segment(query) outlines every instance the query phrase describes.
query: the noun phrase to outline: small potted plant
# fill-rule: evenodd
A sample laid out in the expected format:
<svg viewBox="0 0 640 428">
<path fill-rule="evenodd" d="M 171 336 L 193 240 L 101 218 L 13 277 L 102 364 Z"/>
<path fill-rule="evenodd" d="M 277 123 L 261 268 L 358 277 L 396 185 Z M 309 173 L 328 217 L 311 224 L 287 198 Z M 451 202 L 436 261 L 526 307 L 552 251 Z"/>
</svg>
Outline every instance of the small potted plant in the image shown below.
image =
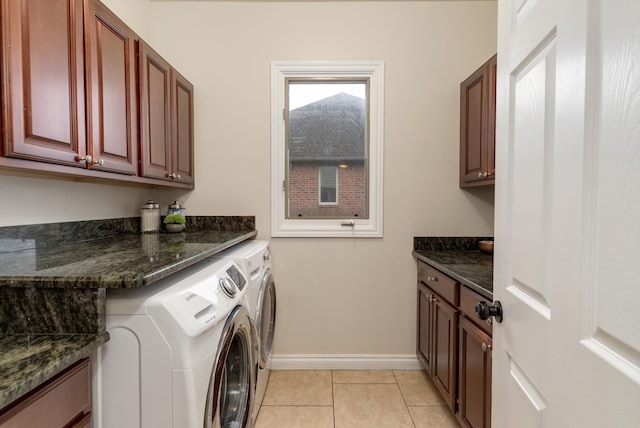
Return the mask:
<svg viewBox="0 0 640 428">
<path fill-rule="evenodd" d="M 164 218 L 164 222 L 167 232 L 174 233 L 183 231 L 185 227 L 186 220 L 183 215 L 174 213 L 175 214 L 169 214 Z"/>
</svg>

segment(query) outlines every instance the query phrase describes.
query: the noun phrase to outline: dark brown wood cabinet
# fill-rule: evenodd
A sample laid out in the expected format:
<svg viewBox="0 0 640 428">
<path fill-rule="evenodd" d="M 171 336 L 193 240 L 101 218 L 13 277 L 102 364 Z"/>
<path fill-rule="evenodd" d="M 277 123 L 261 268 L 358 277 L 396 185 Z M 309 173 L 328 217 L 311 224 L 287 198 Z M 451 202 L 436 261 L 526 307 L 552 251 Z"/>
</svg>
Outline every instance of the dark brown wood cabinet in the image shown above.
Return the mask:
<svg viewBox="0 0 640 428">
<path fill-rule="evenodd" d="M 85 30 L 87 59 L 86 63 L 87 77 L 87 151 L 92 157 L 93 167 L 97 169 L 135 175 L 138 169 L 137 114 L 136 60 L 135 45 L 137 38 L 136 34 L 98 0 L 85 0 L 85 11 L 86 17 Z"/>
<path fill-rule="evenodd" d="M 141 184 L 190 188 L 194 186 L 193 86 L 179 73 L 154 53 L 138 60 L 136 47 L 139 37 L 98 0 L 0 0 L 2 81 L 0 94 L 2 99 L 2 143 L 0 147 L 0 168 L 19 170 L 23 174 L 47 177 L 57 174 L 90 179 L 125 181 Z"/>
<path fill-rule="evenodd" d="M 462 426 L 472 428 L 490 427 L 491 415 L 491 355 L 492 343 L 491 339 L 492 325 L 478 319 L 475 314 L 475 304 L 485 298 L 420 260 L 418 260 L 418 285 L 417 340 L 416 351 L 418 358 Z"/>
<path fill-rule="evenodd" d="M 495 120 L 496 76 L 497 56 L 495 55 L 470 76 L 461 83 L 460 94 L 460 187 L 471 187 L 495 184 Z"/>
<path fill-rule="evenodd" d="M 457 350 L 458 324 L 459 311 L 452 305 L 443 300 L 438 294 L 434 294 L 433 299 L 433 324 L 432 329 L 433 351 L 433 370 L 432 377 L 436 386 L 439 390 L 450 408 L 455 412 L 456 406 L 456 390 Z"/>
<path fill-rule="evenodd" d="M 492 338 L 466 316 L 460 316 L 460 324 L 458 387 L 458 397 L 459 404 L 457 417 L 462 426 L 472 428 L 491 428 L 491 375 L 492 353 Z"/>
<path fill-rule="evenodd" d="M 143 41 L 138 41 L 138 50 L 140 93 L 140 113 L 141 157 L 140 172 L 141 176 L 181 183 L 193 184 L 193 86 L 156 52 Z"/>
<path fill-rule="evenodd" d="M 0 412 L 0 428 L 79 428 L 91 426 L 91 411 L 92 407 L 91 394 L 91 384 L 90 359 L 84 359 L 62 372 L 52 379 L 1 411 Z"/>
<path fill-rule="evenodd" d="M 417 355 L 452 411 L 456 410 L 456 384 L 458 320 L 459 312 L 456 307 L 459 297 L 458 292 L 459 284 L 426 264 L 418 261 L 418 330 Z"/>
<path fill-rule="evenodd" d="M 194 138 L 193 134 L 194 124 L 194 111 L 193 86 L 187 79 L 174 69 L 171 69 L 171 113 L 172 135 L 172 179 L 177 182 L 194 185 Z"/>
<path fill-rule="evenodd" d="M 85 121 L 85 72 L 83 0 L 52 0 L 36 2 L 25 0 L 0 0 L 3 75 L 2 82 L 2 128 L 3 134 L 2 157 L 25 159 L 85 168 L 86 164 L 77 160 L 85 156 L 87 148 Z"/>
</svg>

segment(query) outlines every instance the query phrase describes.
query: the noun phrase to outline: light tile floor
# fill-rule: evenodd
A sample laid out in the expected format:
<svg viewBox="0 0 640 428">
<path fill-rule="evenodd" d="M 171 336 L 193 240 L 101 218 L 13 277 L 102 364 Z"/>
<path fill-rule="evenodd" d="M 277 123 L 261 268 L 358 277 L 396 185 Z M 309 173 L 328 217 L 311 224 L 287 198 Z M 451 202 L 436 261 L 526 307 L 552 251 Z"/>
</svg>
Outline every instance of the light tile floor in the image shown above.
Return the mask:
<svg viewBox="0 0 640 428">
<path fill-rule="evenodd" d="M 256 428 L 427 428 L 458 428 L 459 424 L 444 403 L 439 393 L 424 371 L 272 371 L 261 409 L 257 418 Z"/>
</svg>

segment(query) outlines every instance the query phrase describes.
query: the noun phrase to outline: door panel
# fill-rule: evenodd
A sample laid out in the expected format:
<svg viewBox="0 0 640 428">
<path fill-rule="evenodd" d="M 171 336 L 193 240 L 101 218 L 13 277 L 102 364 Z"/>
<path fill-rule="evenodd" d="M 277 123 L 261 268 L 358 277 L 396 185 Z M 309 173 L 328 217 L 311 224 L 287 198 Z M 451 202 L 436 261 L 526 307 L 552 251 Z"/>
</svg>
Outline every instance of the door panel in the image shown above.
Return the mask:
<svg viewBox="0 0 640 428">
<path fill-rule="evenodd" d="M 596 136 L 587 147 L 588 164 L 586 172 L 588 209 L 595 214 L 587 230 L 588 256 L 586 279 L 584 344 L 601 358 L 640 384 L 640 313 L 638 306 L 640 299 L 640 266 L 635 238 L 640 237 L 640 200 L 639 195 L 640 171 L 640 143 L 638 131 L 640 75 L 638 28 L 640 9 L 636 2 L 617 1 L 615 7 L 600 7 L 593 24 L 600 29 L 593 49 L 602 53 L 601 61 L 594 63 L 593 108 L 592 135 Z"/>
<path fill-rule="evenodd" d="M 76 155 L 83 157 L 86 150 L 84 56 L 83 8 L 81 0 L 51 0 L 46 2 L 29 0 L 2 0 L 1 5 L 4 73 L 3 86 L 3 121 L 7 126 L 3 126 L 4 142 L 3 155 L 83 167 L 86 163 L 75 161 Z"/>
<path fill-rule="evenodd" d="M 158 54 L 142 41 L 138 41 L 138 48 L 140 95 L 141 176 L 165 179 L 169 177 L 171 166 L 170 115 L 170 65 Z"/>
<path fill-rule="evenodd" d="M 513 0 L 499 2 L 496 161 L 501 174 L 496 178 L 494 277 L 494 298 L 503 302 L 505 322 L 494 325 L 493 420 L 494 427 L 636 427 L 640 412 L 640 317 L 637 309 L 640 298 L 637 237 L 640 233 L 640 187 L 638 130 L 640 79 L 638 25 L 640 21 L 640 3 L 634 0 L 590 1 Z"/>
<path fill-rule="evenodd" d="M 137 160 L 137 115 L 135 43 L 137 36 L 118 18 L 98 0 L 86 0 L 86 11 L 87 50 L 90 60 L 87 66 L 87 81 L 89 82 L 87 94 L 89 125 L 87 151 L 93 158 L 92 168 L 128 174 L 136 174 L 138 169 Z"/>
<path fill-rule="evenodd" d="M 194 159 L 193 110 L 194 106 L 193 93 L 193 86 L 182 76 L 176 71 L 172 69 L 172 114 L 173 162 L 172 167 L 173 171 L 176 175 L 176 181 L 183 183 L 194 183 Z"/>
<path fill-rule="evenodd" d="M 433 360 L 433 376 L 436 385 L 443 395 L 449 407 L 455 412 L 456 404 L 456 382 L 457 353 L 456 351 L 458 336 L 458 321 L 459 311 L 441 299 L 439 296 L 435 295 L 433 301 L 433 345 L 434 349 Z"/>
</svg>

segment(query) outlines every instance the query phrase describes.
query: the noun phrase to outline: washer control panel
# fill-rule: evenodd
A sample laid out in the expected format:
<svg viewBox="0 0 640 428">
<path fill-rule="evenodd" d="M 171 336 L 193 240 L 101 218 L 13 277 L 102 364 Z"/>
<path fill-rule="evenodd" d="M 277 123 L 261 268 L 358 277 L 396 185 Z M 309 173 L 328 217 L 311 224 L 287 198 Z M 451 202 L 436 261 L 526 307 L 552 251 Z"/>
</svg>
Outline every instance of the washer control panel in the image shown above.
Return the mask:
<svg viewBox="0 0 640 428">
<path fill-rule="evenodd" d="M 159 307 L 173 319 L 189 337 L 195 337 L 214 327 L 219 322 L 225 320 L 227 316 L 238 304 L 244 295 L 244 290 L 247 280 L 233 261 L 226 260 L 214 264 L 190 277 L 163 293 L 159 300 Z"/>
</svg>

